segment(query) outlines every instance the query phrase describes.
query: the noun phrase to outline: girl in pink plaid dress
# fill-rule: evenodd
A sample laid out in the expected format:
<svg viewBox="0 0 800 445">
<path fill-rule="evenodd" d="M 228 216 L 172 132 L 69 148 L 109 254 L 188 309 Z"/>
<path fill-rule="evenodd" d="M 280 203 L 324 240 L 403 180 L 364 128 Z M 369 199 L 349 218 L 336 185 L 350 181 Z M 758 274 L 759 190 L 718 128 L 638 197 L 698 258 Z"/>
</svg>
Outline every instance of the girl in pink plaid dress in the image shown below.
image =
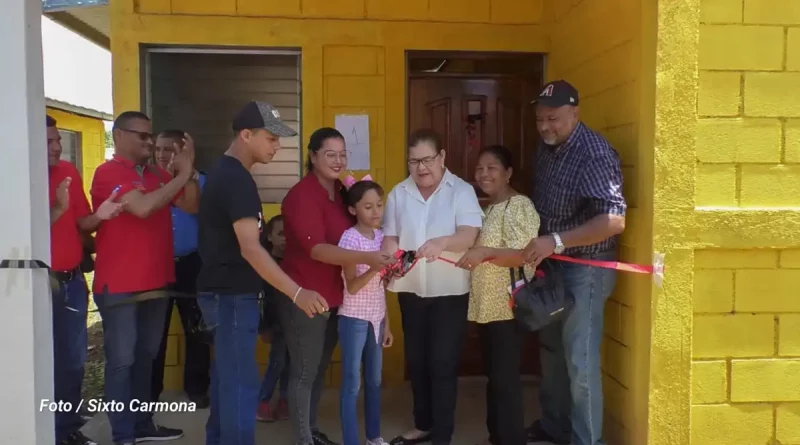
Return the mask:
<svg viewBox="0 0 800 445">
<path fill-rule="evenodd" d="M 386 445 L 380 434 L 382 347 L 390 347 L 393 341 L 386 315 L 385 291 L 380 276 L 380 270 L 364 265 L 343 267 L 345 285 L 343 302 L 339 310 L 338 330 L 343 372 L 341 385 L 340 410 L 344 445 L 360 445 L 356 407 L 361 379 L 360 371 L 362 362 L 364 367 L 364 384 L 365 388 L 364 409 L 367 445 Z M 383 213 L 383 189 L 368 176 L 351 186 L 348 191 L 347 202 L 350 212 L 356 216 L 357 224 L 344 232 L 339 243 L 340 248 L 361 251 L 380 251 L 383 235 L 380 229 Z"/>
</svg>

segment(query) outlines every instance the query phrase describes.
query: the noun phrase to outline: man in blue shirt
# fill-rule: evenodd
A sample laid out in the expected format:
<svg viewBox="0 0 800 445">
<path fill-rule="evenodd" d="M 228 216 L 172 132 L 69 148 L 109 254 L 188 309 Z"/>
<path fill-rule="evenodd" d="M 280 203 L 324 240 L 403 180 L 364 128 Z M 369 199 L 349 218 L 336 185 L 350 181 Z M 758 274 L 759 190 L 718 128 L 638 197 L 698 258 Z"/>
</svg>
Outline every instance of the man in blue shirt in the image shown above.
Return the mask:
<svg viewBox="0 0 800 445">
<path fill-rule="evenodd" d="M 170 299 L 161 347 L 154 364 L 152 375 L 152 398 L 157 401 L 163 389 L 163 380 L 168 334 L 173 305 L 177 306 L 185 335 L 184 390 L 190 399 L 197 404 L 197 408 L 206 408 L 209 404 L 208 392 L 210 380 L 209 376 L 210 366 L 210 345 L 199 328 L 201 317 L 201 313 L 195 298 L 177 297 Z M 196 282 L 201 266 L 201 261 L 197 252 L 198 230 L 196 215 L 188 213 L 172 205 L 171 209 L 176 282 L 173 290 L 180 293 L 190 295 L 196 294 Z M 168 130 L 159 134 L 156 141 L 155 162 L 171 173 L 171 163 L 174 156 L 183 147 L 185 132 L 178 130 Z M 205 184 L 205 175 L 195 171 L 195 175 L 201 192 Z"/>
<path fill-rule="evenodd" d="M 566 81 L 558 80 L 546 84 L 535 101 L 537 126 L 542 142 L 536 154 L 532 199 L 541 219 L 540 234 L 523 249 L 523 257 L 534 266 L 553 254 L 588 260 L 612 261 L 616 259 L 618 237 L 624 230 L 627 205 L 622 192 L 623 180 L 619 155 L 601 135 L 591 130 L 580 120 L 578 91 Z M 541 417 L 529 428 L 528 445 L 544 443 L 555 445 L 602 445 L 603 399 L 600 349 L 603 336 L 604 306 L 616 283 L 616 271 L 582 264 L 563 264 L 564 286 L 574 297 L 575 305 L 564 319 L 544 327 L 539 333 L 542 374 L 540 397 Z"/>
</svg>

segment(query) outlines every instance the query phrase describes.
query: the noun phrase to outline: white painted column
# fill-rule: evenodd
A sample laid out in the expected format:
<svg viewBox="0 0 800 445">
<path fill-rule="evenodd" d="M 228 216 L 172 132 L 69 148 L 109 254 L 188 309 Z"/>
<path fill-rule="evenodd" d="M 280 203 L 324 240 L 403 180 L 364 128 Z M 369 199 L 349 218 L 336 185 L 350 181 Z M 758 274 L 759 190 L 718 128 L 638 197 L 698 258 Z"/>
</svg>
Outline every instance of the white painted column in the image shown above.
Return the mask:
<svg viewBox="0 0 800 445">
<path fill-rule="evenodd" d="M 0 0 L 0 53 L 3 57 L 0 68 L 0 192 L 0 259 L 37 259 L 49 264 L 49 219 L 47 182 L 46 135 L 41 38 L 41 0 Z M 0 444 L 52 445 L 54 440 L 54 422 L 53 413 L 39 410 L 41 399 L 53 399 L 53 373 L 51 311 L 48 274 L 46 270 L 0 269 L 0 348 L 3 375 L 0 379 Z"/>
</svg>

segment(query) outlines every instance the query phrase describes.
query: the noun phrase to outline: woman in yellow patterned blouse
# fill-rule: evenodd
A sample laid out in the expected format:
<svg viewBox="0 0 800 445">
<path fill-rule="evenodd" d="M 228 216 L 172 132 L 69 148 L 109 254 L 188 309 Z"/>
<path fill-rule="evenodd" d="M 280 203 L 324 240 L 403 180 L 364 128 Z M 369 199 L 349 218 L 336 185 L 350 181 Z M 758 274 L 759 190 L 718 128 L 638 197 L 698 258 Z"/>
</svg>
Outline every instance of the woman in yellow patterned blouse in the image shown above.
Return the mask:
<svg viewBox="0 0 800 445">
<path fill-rule="evenodd" d="M 513 189 L 510 184 L 513 160 L 510 150 L 502 146 L 490 146 L 480 151 L 475 177 L 480 188 L 489 198 L 489 205 L 485 210 L 484 222 L 477 244 L 459 260 L 458 266 L 472 271 L 468 315 L 468 320 L 479 323 L 479 333 L 483 346 L 483 359 L 486 364 L 488 381 L 487 388 L 487 427 L 489 434 L 488 442 L 494 445 L 526 445 L 522 384 L 520 376 L 521 356 L 525 333 L 516 322 L 509 304 L 510 268 L 522 265 L 521 251 L 531 239 L 538 235 L 539 217 L 531 200 Z M 526 276 L 533 277 L 533 269 L 526 266 Z"/>
</svg>

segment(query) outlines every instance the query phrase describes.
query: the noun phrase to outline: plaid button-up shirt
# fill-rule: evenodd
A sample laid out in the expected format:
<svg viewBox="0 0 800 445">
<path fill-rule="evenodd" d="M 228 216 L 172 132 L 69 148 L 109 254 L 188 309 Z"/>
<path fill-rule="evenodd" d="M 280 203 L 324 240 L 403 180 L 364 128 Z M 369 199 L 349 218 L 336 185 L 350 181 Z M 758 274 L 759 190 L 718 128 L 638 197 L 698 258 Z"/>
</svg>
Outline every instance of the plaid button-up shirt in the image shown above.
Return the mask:
<svg viewBox="0 0 800 445">
<path fill-rule="evenodd" d="M 567 141 L 558 147 L 544 145 L 540 146 L 536 158 L 532 199 L 541 218 L 540 235 L 565 232 L 581 225 L 600 214 L 625 215 L 627 206 L 622 193 L 622 176 L 619 155 L 603 137 L 586 127 L 583 123 L 579 123 Z M 594 245 L 569 248 L 564 251 L 568 255 L 583 255 L 616 249 L 617 237 L 615 236 Z"/>
</svg>

